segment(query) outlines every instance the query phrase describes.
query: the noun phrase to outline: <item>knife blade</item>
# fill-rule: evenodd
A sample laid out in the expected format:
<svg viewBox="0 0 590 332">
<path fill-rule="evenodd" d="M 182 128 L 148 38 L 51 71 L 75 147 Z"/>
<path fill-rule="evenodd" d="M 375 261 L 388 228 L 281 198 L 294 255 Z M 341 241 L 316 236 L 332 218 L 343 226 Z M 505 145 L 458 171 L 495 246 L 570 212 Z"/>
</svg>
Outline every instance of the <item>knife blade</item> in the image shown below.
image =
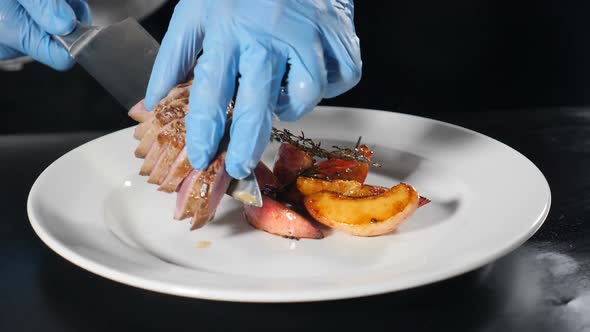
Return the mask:
<svg viewBox="0 0 590 332">
<path fill-rule="evenodd" d="M 232 196 L 233 198 L 242 202 L 245 204 L 254 206 L 258 207 L 262 207 L 263 204 L 260 190 L 254 171 L 248 176 L 240 181 L 235 179 L 231 181 L 226 194 Z"/>
<path fill-rule="evenodd" d="M 91 75 L 121 104 L 128 110 L 144 97 L 150 77 L 152 68 L 160 45 L 134 18 L 128 18 L 118 23 L 104 27 L 90 26 L 77 22 L 75 29 L 69 34 L 65 36 L 53 36 L 53 38 L 62 44 L 76 61 Z M 261 193 L 253 172 L 249 177 L 242 180 L 232 180 L 227 194 L 246 204 L 261 207 L 262 203 Z"/>
<path fill-rule="evenodd" d="M 159 49 L 159 44 L 134 18 L 128 18 L 118 23 L 104 27 L 88 26 L 78 22 L 73 32 L 65 36 L 52 36 L 64 46 L 75 60 L 91 75 L 114 97 L 128 110 L 139 101 L 144 98 L 154 62 Z"/>
</svg>

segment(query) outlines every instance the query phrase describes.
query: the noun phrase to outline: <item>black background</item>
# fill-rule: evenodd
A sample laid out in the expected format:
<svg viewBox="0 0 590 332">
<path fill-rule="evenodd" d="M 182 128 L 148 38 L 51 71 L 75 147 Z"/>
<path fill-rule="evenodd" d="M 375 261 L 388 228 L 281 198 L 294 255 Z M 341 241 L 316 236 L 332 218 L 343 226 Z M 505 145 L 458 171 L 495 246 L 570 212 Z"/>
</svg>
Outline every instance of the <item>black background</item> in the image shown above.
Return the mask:
<svg viewBox="0 0 590 332">
<path fill-rule="evenodd" d="M 429 114 L 453 110 L 475 112 L 488 109 L 501 110 L 537 107 L 586 105 L 590 103 L 590 67 L 587 60 L 590 56 L 590 3 L 570 0 L 562 1 L 490 1 L 453 0 L 449 1 L 417 0 L 394 1 L 357 1 L 355 7 L 356 29 L 361 41 L 363 62 L 363 78 L 357 87 L 340 97 L 324 100 L 323 104 L 373 108 L 418 114 Z M 118 129 L 132 124 L 121 107 L 90 77 L 79 66 L 66 73 L 55 72 L 34 62 L 19 72 L 0 72 L 1 110 L 3 119 L 0 123 L 0 133 L 103 129 Z M 171 1 L 142 23 L 159 41 L 164 36 L 175 2 Z"/>
</svg>

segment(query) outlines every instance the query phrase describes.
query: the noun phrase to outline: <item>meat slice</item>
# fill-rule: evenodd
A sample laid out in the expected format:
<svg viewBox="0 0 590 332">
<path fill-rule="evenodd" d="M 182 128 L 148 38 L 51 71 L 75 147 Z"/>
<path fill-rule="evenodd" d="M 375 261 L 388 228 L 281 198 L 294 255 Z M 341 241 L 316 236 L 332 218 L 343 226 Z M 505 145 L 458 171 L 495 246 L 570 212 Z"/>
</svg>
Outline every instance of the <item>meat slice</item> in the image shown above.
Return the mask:
<svg viewBox="0 0 590 332">
<path fill-rule="evenodd" d="M 172 89 L 164 99 L 159 103 L 154 112 L 149 112 L 145 107 L 144 100 L 140 101 L 129 110 L 128 115 L 133 119 L 141 123 L 135 128 L 134 137 L 141 140 L 142 138 L 152 125 L 152 121 L 155 113 L 161 112 L 164 106 L 168 105 L 173 101 L 177 99 L 184 99 L 189 97 L 192 81 L 186 82 L 188 83 L 181 84 Z"/>
<path fill-rule="evenodd" d="M 231 178 L 227 173 L 225 169 L 225 161 L 229 140 L 229 130 L 232 120 L 232 104 L 228 108 L 228 118 L 223 138 L 220 144 L 216 155 L 205 171 L 198 172 L 193 170 L 184 180 L 178 193 L 176 211 L 176 215 L 180 220 L 192 215 L 191 230 L 199 228 L 203 226 L 214 218 L 216 210 L 229 186 Z"/>
<path fill-rule="evenodd" d="M 228 106 L 225 133 L 216 156 L 206 170 L 194 170 L 189 162 L 185 145 L 186 139 L 186 129 L 184 119 L 189 110 L 188 104 L 189 88 L 192 82 L 188 82 L 173 89 L 166 98 L 161 101 L 153 112 L 147 112 L 144 105 L 141 101 L 130 110 L 129 116 L 142 123 L 135 130 L 134 136 L 141 140 L 134 154 L 140 158 L 145 158 L 140 173 L 149 176 L 148 182 L 160 185 L 159 190 L 167 192 L 177 191 L 177 198 L 174 218 L 180 220 L 192 217 L 191 229 L 199 228 L 214 218 L 216 210 L 229 186 L 231 178 L 225 170 L 225 158 L 229 140 L 229 129 L 231 122 L 233 103 Z"/>
<path fill-rule="evenodd" d="M 219 173 L 213 173 L 209 167 L 206 171 L 193 170 L 184 180 L 178 193 L 175 214 L 175 219 L 182 220 L 192 216 L 191 226 L 191 230 L 199 228 L 203 226 L 214 217 L 217 208 L 230 183 L 231 179 L 224 169 L 219 170 Z"/>
<path fill-rule="evenodd" d="M 159 158 L 162 153 L 165 146 L 163 146 L 157 142 L 153 142 L 147 154 L 140 170 L 139 174 L 143 176 L 147 176 L 151 173 Z"/>
<path fill-rule="evenodd" d="M 226 152 L 224 149 L 213 161 L 206 170 L 202 171 L 196 170 L 192 170 L 184 180 L 180 189 L 178 192 L 175 218 L 181 220 L 193 216 L 193 220 L 191 229 L 195 229 L 202 226 L 207 222 L 211 220 L 220 201 L 227 189 L 231 179 L 225 170 L 225 158 Z"/>
<path fill-rule="evenodd" d="M 141 100 L 129 110 L 128 115 L 134 120 L 139 122 L 134 132 L 134 138 L 141 140 L 141 139 L 152 125 L 153 112 L 148 112 L 145 107 L 144 100 Z"/>
<path fill-rule="evenodd" d="M 158 136 L 158 145 L 166 146 L 160 155 L 150 175 L 148 182 L 155 184 L 161 184 L 169 172 L 171 167 L 181 150 L 185 146 L 186 130 L 184 119 L 175 120 L 164 127 Z"/>
<path fill-rule="evenodd" d="M 180 184 L 191 171 L 192 167 L 188 159 L 186 148 L 185 146 L 180 152 L 176 158 L 171 166 L 169 171 L 164 179 L 160 184 L 158 190 L 166 192 L 172 192 L 180 188 Z"/>
<path fill-rule="evenodd" d="M 147 111 L 145 107 L 144 100 L 142 99 L 128 111 L 128 116 L 129 116 L 136 121 L 142 123 L 149 119 L 153 116 L 153 113 Z"/>
<path fill-rule="evenodd" d="M 141 158 L 146 156 L 151 146 L 157 138 L 163 127 L 174 120 L 184 118 L 189 109 L 188 104 L 188 98 L 181 99 L 173 100 L 168 104 L 166 105 L 159 104 L 159 105 L 154 112 L 154 116 L 151 122 L 151 126 L 142 137 L 139 145 L 135 151 L 135 156 Z"/>
<path fill-rule="evenodd" d="M 200 195 L 198 182 L 201 175 L 202 171 L 198 170 L 192 170 L 188 175 L 183 181 L 178 191 L 174 216 L 174 219 L 178 220 L 182 220 L 187 218 L 191 216 L 194 212 L 196 198 Z"/>
<path fill-rule="evenodd" d="M 225 163 L 226 151 L 222 151 L 218 156 L 211 164 L 206 171 L 200 175 L 201 179 L 199 196 L 196 201 L 194 214 L 191 223 L 191 230 L 197 229 L 203 226 L 214 218 L 217 208 L 220 203 L 230 184 L 231 178 L 225 169 Z"/>
<path fill-rule="evenodd" d="M 156 114 L 162 111 L 162 109 L 169 105 L 171 103 L 177 100 L 189 98 L 190 96 L 190 89 L 192 85 L 193 81 L 192 80 L 185 83 L 177 85 L 177 86 L 170 90 L 168 94 L 157 104 L 153 112 L 147 112 L 151 114 Z M 141 105 L 143 105 L 143 110 L 148 111 L 145 109 L 145 105 L 142 100 L 135 106 L 139 106 L 135 110 L 133 108 L 128 112 L 131 113 L 133 110 L 135 114 L 139 114 L 142 110 Z M 133 113 L 128 115 L 135 119 Z M 138 120 L 136 121 L 143 122 Z"/>
<path fill-rule="evenodd" d="M 145 134 L 150 128 L 152 124 L 151 119 L 146 121 L 145 121 L 136 126 L 135 130 L 134 131 L 134 138 L 141 140 Z"/>
</svg>

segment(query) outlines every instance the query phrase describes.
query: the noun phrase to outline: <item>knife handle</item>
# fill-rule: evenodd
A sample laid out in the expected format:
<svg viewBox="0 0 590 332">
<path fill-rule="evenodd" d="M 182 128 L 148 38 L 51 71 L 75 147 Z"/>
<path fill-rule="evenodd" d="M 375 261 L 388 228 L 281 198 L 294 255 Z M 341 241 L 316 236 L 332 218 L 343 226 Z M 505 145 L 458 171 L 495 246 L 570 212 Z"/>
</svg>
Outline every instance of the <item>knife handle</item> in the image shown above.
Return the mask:
<svg viewBox="0 0 590 332">
<path fill-rule="evenodd" d="M 78 49 L 91 39 L 95 35 L 99 32 L 101 28 L 95 26 L 91 26 L 85 25 L 78 21 L 73 31 L 67 35 L 63 36 L 53 35 L 53 38 L 64 46 L 72 56 L 76 55 Z"/>
</svg>

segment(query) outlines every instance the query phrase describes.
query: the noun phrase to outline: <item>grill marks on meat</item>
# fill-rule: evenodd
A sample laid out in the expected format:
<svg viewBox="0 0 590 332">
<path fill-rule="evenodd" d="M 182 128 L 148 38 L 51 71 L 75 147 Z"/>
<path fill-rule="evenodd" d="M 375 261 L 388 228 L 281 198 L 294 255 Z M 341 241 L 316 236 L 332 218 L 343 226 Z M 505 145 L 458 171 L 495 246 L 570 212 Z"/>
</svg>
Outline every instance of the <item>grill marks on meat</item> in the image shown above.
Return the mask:
<svg viewBox="0 0 590 332">
<path fill-rule="evenodd" d="M 148 182 L 159 185 L 158 190 L 170 193 L 177 191 L 176 207 L 174 213 L 174 219 L 181 220 L 191 217 L 191 230 L 200 228 L 215 217 L 216 210 L 229 186 L 231 178 L 225 170 L 225 158 L 229 140 L 229 128 L 231 121 L 233 103 L 228 108 L 228 119 L 224 136 L 216 156 L 206 170 L 197 170 L 193 169 L 188 159 L 186 147 L 186 128 L 184 119 L 189 110 L 189 93 L 192 81 L 174 87 L 169 93 L 156 107 L 153 112 L 148 112 L 142 100 L 129 111 L 129 116 L 141 123 L 135 128 L 134 137 L 140 141 L 135 153 L 138 158 L 145 158 L 140 171 L 141 175 L 149 176 Z"/>
</svg>

